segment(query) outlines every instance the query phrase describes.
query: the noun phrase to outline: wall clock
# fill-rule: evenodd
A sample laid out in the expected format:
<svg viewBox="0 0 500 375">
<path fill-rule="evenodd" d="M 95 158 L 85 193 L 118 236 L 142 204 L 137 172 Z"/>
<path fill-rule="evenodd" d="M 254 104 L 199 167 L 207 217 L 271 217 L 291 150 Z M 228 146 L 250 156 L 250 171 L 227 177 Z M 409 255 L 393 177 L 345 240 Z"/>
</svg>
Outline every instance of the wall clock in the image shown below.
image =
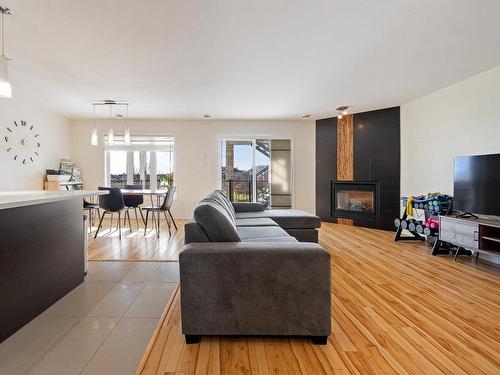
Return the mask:
<svg viewBox="0 0 500 375">
<path fill-rule="evenodd" d="M 26 121 L 23 120 L 19 121 L 14 121 L 13 125 L 6 127 L 6 133 L 4 137 L 4 143 L 6 146 L 6 151 L 12 155 L 13 159 L 22 163 L 23 164 L 33 163 L 38 156 L 39 158 L 39 152 L 41 145 L 39 139 L 39 135 L 35 130 L 33 125 L 29 125 Z"/>
</svg>

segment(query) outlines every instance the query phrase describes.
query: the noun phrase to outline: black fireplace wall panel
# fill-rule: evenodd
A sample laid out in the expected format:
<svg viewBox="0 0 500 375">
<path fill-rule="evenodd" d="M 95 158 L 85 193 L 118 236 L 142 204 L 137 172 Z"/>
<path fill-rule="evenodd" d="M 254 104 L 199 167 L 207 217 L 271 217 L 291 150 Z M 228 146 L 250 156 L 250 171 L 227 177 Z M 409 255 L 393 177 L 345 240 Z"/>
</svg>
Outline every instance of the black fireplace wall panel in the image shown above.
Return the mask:
<svg viewBox="0 0 500 375">
<path fill-rule="evenodd" d="M 354 181 L 363 182 L 379 182 L 379 221 L 354 220 L 354 225 L 390 230 L 394 230 L 393 219 L 399 216 L 400 202 L 400 107 L 386 109 L 355 114 L 353 118 L 353 161 Z M 331 216 L 331 181 L 336 181 L 337 129 L 337 119 L 333 117 L 316 121 L 316 213 L 323 221 L 336 222 L 336 218 Z"/>
<path fill-rule="evenodd" d="M 336 222 L 335 218 L 331 216 L 331 181 L 336 179 L 337 157 L 337 118 L 328 118 L 316 121 L 316 213 L 323 221 L 332 222 Z"/>
</svg>

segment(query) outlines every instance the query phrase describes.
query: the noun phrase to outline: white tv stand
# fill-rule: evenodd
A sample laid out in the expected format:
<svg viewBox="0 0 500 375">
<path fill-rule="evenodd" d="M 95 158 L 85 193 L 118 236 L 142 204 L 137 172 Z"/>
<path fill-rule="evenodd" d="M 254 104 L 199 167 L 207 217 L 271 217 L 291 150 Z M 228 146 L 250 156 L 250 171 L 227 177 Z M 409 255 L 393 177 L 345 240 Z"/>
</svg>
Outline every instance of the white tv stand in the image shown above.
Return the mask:
<svg viewBox="0 0 500 375">
<path fill-rule="evenodd" d="M 476 260 L 480 253 L 485 253 L 500 256 L 500 222 L 492 219 L 476 218 L 458 218 L 451 216 L 440 216 L 439 240 L 450 243 L 458 247 L 457 251 L 454 258 L 454 262 L 458 257 L 462 249 L 469 250 L 476 254 Z"/>
</svg>

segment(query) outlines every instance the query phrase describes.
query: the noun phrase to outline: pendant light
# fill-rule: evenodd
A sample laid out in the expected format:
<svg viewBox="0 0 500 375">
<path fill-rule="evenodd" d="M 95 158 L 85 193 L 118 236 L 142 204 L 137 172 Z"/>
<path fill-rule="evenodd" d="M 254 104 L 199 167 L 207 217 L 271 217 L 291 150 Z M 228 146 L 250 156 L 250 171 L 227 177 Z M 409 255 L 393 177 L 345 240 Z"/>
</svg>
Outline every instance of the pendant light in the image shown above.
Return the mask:
<svg viewBox="0 0 500 375">
<path fill-rule="evenodd" d="M 98 146 L 98 139 L 97 128 L 98 127 L 94 126 L 91 136 L 91 145 L 94 146 Z M 93 120 L 95 123 L 95 103 L 92 104 L 93 108 Z"/>
<path fill-rule="evenodd" d="M 92 131 L 91 140 L 91 145 L 94 146 L 98 146 L 98 139 L 97 128 L 94 127 Z"/>
<path fill-rule="evenodd" d="M 110 128 L 108 131 L 108 145 L 110 145 L 110 146 L 114 144 L 114 133 L 113 128 Z"/>
<path fill-rule="evenodd" d="M 124 138 L 124 144 L 128 146 L 128 145 L 132 145 L 131 144 L 130 129 L 127 127 L 125 131 Z"/>
<path fill-rule="evenodd" d="M 12 98 L 12 89 L 10 81 L 8 75 L 8 65 L 9 59 L 5 55 L 5 23 L 4 16 L 13 14 L 11 10 L 5 7 L 0 5 L 1 34 L 0 45 L 1 43 L 0 56 L 0 97 L 5 98 Z"/>
<path fill-rule="evenodd" d="M 109 110 L 109 120 L 113 120 L 113 106 L 122 105 L 126 106 L 126 118 L 128 115 L 128 110 L 129 102 L 123 101 L 118 102 L 114 100 L 104 100 L 102 101 L 94 101 L 92 104 L 94 108 L 94 118 L 95 116 L 95 106 L 108 106 Z M 107 145 L 110 146 L 114 145 L 114 130 L 112 126 L 108 130 L 107 141 Z M 130 131 L 127 126 L 123 140 L 123 144 L 127 145 L 131 145 L 131 140 Z M 98 128 L 94 127 L 91 138 L 91 145 L 97 145 L 97 129 Z M 125 116 L 117 112 L 116 117 L 121 118 L 125 117 Z"/>
<path fill-rule="evenodd" d="M 114 143 L 114 132 L 112 126 L 108 131 L 108 145 L 113 145 Z M 112 106 L 114 103 L 114 101 L 108 100 L 110 101 L 106 101 L 109 106 L 109 114 L 111 120 L 112 118 Z"/>
<path fill-rule="evenodd" d="M 125 130 L 124 139 L 124 144 L 128 146 L 131 145 L 131 141 L 130 130 L 128 126 L 127 127 Z M 129 103 L 127 103 L 126 106 L 126 119 L 128 119 L 128 109 Z"/>
</svg>

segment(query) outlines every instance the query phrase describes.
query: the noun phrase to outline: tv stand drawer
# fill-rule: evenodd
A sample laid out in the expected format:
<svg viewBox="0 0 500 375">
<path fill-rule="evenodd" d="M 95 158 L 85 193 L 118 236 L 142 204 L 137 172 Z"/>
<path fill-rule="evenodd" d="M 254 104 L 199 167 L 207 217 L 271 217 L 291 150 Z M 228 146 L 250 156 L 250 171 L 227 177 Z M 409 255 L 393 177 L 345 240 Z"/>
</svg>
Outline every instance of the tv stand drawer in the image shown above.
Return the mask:
<svg viewBox="0 0 500 375">
<path fill-rule="evenodd" d="M 467 249 L 476 250 L 479 248 L 479 224 L 474 222 L 443 216 L 440 218 L 439 239 Z"/>
</svg>

